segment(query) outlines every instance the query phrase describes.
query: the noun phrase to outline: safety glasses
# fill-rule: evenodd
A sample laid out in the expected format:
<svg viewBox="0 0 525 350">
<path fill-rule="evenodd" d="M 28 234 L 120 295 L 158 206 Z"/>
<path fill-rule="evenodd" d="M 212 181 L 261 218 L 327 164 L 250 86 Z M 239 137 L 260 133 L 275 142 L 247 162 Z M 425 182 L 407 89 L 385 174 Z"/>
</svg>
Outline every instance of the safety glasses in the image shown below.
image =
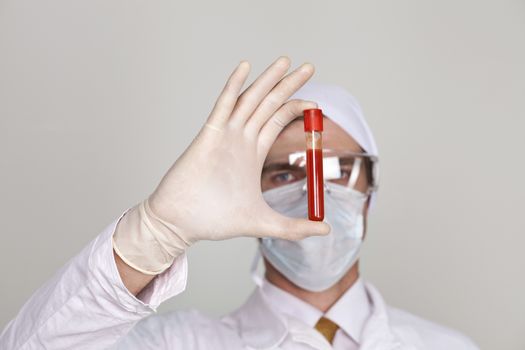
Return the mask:
<svg viewBox="0 0 525 350">
<path fill-rule="evenodd" d="M 359 153 L 341 150 L 323 149 L 323 172 L 324 180 L 351 188 L 367 194 L 377 190 L 378 184 L 378 157 L 365 153 Z M 306 155 L 304 150 L 284 154 L 267 159 L 263 167 L 261 179 L 261 186 L 263 191 L 275 188 L 296 182 L 306 178 Z"/>
</svg>

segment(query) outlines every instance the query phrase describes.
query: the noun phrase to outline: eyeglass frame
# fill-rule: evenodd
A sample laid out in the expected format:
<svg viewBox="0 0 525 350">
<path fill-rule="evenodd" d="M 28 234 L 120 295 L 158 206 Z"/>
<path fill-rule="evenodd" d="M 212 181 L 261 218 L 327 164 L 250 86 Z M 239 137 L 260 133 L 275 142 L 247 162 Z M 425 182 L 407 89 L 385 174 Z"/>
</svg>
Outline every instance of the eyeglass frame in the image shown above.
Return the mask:
<svg viewBox="0 0 525 350">
<path fill-rule="evenodd" d="M 365 152 L 358 152 L 343 150 L 323 149 L 323 159 L 325 153 L 332 152 L 343 152 L 345 156 L 352 156 L 356 158 L 363 158 L 365 161 L 364 165 L 367 182 L 367 189 L 364 193 L 368 195 L 378 190 L 379 184 L 379 176 L 378 171 L 379 157 L 375 155 Z M 353 171 L 349 180 L 349 184 L 353 183 L 351 187 L 355 186 L 355 182 L 356 182 L 359 175 L 358 171 L 356 178 L 352 180 Z M 305 153 L 304 149 L 296 152 L 290 152 L 289 155 L 295 153 Z M 262 173 L 264 173 L 265 166 L 263 166 Z M 298 166 L 303 168 L 304 166 Z"/>
</svg>

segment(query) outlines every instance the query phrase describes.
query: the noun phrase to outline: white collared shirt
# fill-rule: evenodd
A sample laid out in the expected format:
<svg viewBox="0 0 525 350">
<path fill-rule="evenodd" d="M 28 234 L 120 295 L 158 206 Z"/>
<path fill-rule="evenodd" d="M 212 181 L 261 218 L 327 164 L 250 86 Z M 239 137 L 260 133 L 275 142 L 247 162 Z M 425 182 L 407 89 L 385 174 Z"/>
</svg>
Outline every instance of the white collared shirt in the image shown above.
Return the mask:
<svg viewBox="0 0 525 350">
<path fill-rule="evenodd" d="M 313 328 L 321 317 L 323 316 L 336 323 L 339 327 L 335 335 L 333 342 L 333 349 L 337 350 L 341 349 L 350 350 L 359 349 L 362 331 L 367 320 L 371 313 L 371 304 L 362 279 L 358 278 L 356 281 L 337 301 L 324 315 L 320 310 L 302 300 L 270 283 L 268 280 L 264 279 L 261 288 L 263 295 L 270 306 L 275 312 L 281 313 L 299 320 Z"/>
</svg>

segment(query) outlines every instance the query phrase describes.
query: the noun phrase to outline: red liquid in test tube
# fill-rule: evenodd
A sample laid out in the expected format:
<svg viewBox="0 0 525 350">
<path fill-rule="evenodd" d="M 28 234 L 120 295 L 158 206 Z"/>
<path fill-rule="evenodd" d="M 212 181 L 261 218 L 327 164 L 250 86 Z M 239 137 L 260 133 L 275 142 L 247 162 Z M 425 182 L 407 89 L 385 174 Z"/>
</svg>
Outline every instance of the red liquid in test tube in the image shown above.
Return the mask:
<svg viewBox="0 0 525 350">
<path fill-rule="evenodd" d="M 324 194 L 323 171 L 322 137 L 323 125 L 323 117 L 321 109 L 309 109 L 303 111 L 304 117 L 304 128 L 306 139 L 306 159 L 307 181 L 308 209 L 308 216 L 310 220 L 317 221 L 323 221 L 324 217 Z"/>
</svg>

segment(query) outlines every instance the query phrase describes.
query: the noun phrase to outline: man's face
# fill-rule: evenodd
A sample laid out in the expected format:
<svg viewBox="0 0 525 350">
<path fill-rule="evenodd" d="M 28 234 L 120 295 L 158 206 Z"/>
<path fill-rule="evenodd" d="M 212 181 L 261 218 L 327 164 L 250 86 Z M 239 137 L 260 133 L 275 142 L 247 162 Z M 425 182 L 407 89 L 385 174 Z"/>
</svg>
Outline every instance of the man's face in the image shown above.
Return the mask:
<svg viewBox="0 0 525 350">
<path fill-rule="evenodd" d="M 302 119 L 298 119 L 287 125 L 274 142 L 268 154 L 263 167 L 263 175 L 261 179 L 261 189 L 264 191 L 281 186 L 298 180 L 292 177 L 298 174 L 290 170 L 286 170 L 286 167 L 277 167 L 275 171 L 268 171 L 268 177 L 265 173 L 265 169 L 270 169 L 275 164 L 285 164 L 289 163 L 289 155 L 296 152 L 304 152 L 306 147 L 306 140 L 304 130 L 304 123 Z M 324 127 L 323 136 L 323 150 L 329 149 L 343 155 L 345 152 L 360 153 L 365 153 L 359 145 L 350 135 L 334 122 L 325 117 L 323 120 Z M 286 281 L 290 284 L 294 284 L 281 273 L 264 257 L 267 278 L 281 286 L 286 286 Z M 367 164 L 363 162 L 360 169 L 360 175 L 353 188 L 363 193 L 367 193 L 371 173 L 371 169 L 367 169 Z M 369 196 L 363 210 L 364 223 L 363 240 L 366 235 L 367 227 L 367 215 L 370 198 Z M 349 270 L 346 276 L 352 276 L 357 273 L 357 269 L 358 263 L 356 262 L 353 267 Z M 340 185 L 344 185 L 349 182 L 347 181 Z M 300 174 L 304 177 L 304 172 Z"/>
<path fill-rule="evenodd" d="M 304 124 L 302 119 L 294 121 L 288 125 L 286 127 L 277 138 L 271 148 L 266 158 L 265 165 L 277 163 L 284 163 L 288 162 L 288 154 L 305 150 Z M 344 130 L 338 125 L 326 117 L 323 120 L 324 127 L 323 136 L 323 149 L 330 149 L 336 151 L 349 151 L 357 153 L 363 153 L 362 149 L 354 139 Z M 293 175 L 286 168 L 272 172 L 272 176 L 267 177 L 263 177 L 261 184 L 262 192 L 280 185 Z M 368 184 L 366 173 L 365 164 L 363 163 L 358 180 L 355 186 L 355 189 L 364 193 L 367 190 Z"/>
</svg>

